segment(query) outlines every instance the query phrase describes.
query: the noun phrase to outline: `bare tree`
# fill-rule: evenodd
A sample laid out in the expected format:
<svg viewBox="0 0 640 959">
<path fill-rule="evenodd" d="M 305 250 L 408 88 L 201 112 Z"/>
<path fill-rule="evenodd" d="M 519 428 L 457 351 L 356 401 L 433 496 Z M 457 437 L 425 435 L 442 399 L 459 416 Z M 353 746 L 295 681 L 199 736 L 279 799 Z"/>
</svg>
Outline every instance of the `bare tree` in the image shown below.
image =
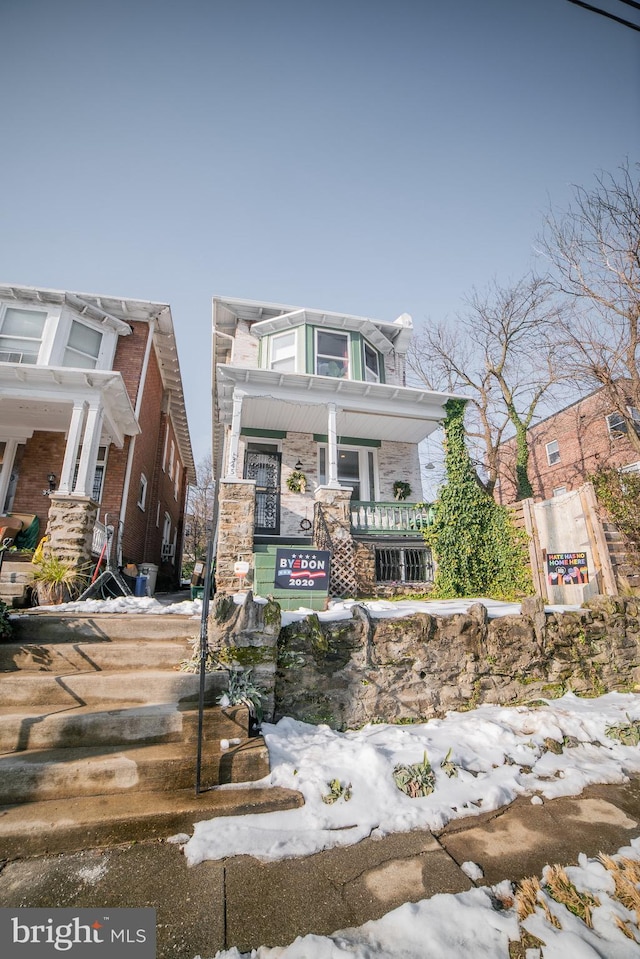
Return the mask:
<svg viewBox="0 0 640 959">
<path fill-rule="evenodd" d="M 508 428 L 516 433 L 516 485 L 518 499 L 533 495 L 528 473 L 529 449 L 526 435 L 540 404 L 560 378 L 556 362 L 554 336 L 559 320 L 559 307 L 546 280 L 529 274 L 511 287 L 500 287 L 495 280 L 485 292 L 474 291 L 467 299 L 467 312 L 457 318 L 454 326 L 443 323 L 427 328 L 417 337 L 408 362 L 414 373 L 432 389 L 456 391 L 468 396 L 467 433 L 476 449 L 476 469 L 486 477 L 481 484 L 492 494 L 498 474 L 500 445 Z"/>
<path fill-rule="evenodd" d="M 572 305 L 572 321 L 565 326 L 564 338 L 568 348 L 568 371 L 583 385 L 603 387 L 611 408 L 623 418 L 630 442 L 640 454 L 640 440 L 632 409 L 640 410 L 640 375 L 638 367 L 640 355 L 640 165 L 625 162 L 615 174 L 600 173 L 592 190 L 575 186 L 573 201 L 563 214 L 548 216 L 541 246 L 554 267 L 556 288 L 569 299 Z"/>
<path fill-rule="evenodd" d="M 185 527 L 185 537 L 183 557 L 183 573 L 191 574 L 195 561 L 206 561 L 207 545 L 212 523 L 214 499 L 214 486 L 211 454 L 207 454 L 196 466 L 196 483 L 190 486 L 188 491 Z"/>
</svg>

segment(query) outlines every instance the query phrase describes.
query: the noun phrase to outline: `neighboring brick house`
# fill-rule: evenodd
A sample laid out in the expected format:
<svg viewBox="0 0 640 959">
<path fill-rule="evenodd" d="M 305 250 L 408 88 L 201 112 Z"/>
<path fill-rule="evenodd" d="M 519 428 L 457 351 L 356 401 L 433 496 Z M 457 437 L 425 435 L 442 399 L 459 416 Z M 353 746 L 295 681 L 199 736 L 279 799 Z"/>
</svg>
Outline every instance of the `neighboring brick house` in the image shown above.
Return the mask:
<svg viewBox="0 0 640 959">
<path fill-rule="evenodd" d="M 536 500 L 544 500 L 579 488 L 600 467 L 640 467 L 640 456 L 630 443 L 622 417 L 612 409 L 603 389 L 599 389 L 537 423 L 528 433 L 530 455 L 528 472 Z M 501 462 L 495 496 L 500 503 L 509 504 L 516 501 L 515 464 L 515 438 L 501 445 Z M 640 432 L 640 413 L 632 410 L 633 419 L 637 418 Z"/>
<path fill-rule="evenodd" d="M 278 546 L 313 546 L 332 549 L 332 592 L 368 592 L 385 583 L 391 590 L 431 581 L 431 559 L 419 531 L 428 520 L 426 507 L 416 507 L 423 497 L 418 443 L 436 429 L 444 417 L 444 405 L 450 395 L 407 387 L 405 375 L 406 354 L 412 335 L 412 319 L 406 314 L 391 322 L 289 306 L 216 297 L 213 301 L 213 459 L 220 506 L 217 522 L 217 585 L 222 590 L 234 588 L 234 561 L 247 562 L 253 570 L 259 592 L 273 584 L 273 566 L 260 582 L 260 552 Z"/>
<path fill-rule="evenodd" d="M 100 539 L 92 535 L 106 523 L 115 527 L 114 550 L 120 563 L 157 565 L 159 586 L 178 584 L 186 494 L 194 468 L 170 306 L 116 297 L 0 284 L 0 512 L 38 516 L 40 537 L 47 531 L 52 548 L 80 563 Z M 84 535 L 73 537 L 73 531 L 81 528 Z"/>
</svg>

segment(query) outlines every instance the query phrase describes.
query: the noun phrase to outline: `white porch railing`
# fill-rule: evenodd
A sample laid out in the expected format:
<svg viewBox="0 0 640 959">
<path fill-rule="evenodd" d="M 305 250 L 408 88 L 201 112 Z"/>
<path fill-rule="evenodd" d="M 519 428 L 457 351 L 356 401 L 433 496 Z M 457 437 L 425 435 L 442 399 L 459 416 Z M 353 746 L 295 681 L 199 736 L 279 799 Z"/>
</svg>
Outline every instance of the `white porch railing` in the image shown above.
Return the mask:
<svg viewBox="0 0 640 959">
<path fill-rule="evenodd" d="M 412 504 L 357 501 L 351 501 L 351 525 L 353 534 L 398 535 L 418 535 L 433 522 L 433 507 L 429 504 Z"/>
</svg>

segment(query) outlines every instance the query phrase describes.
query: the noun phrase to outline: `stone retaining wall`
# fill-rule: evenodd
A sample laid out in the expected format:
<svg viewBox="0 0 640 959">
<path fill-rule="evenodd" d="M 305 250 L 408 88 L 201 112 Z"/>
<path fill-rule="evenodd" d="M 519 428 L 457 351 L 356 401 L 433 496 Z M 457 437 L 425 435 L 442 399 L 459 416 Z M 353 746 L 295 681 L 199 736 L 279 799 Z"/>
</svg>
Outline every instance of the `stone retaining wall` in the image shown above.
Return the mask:
<svg viewBox="0 0 640 959">
<path fill-rule="evenodd" d="M 442 616 L 419 613 L 400 619 L 372 618 L 364 606 L 355 604 L 351 619 L 320 622 L 316 614 L 281 628 L 278 603 L 255 604 L 250 595 L 244 607 L 234 607 L 231 599 L 219 598 L 210 626 L 210 639 L 224 665 L 255 668 L 254 680 L 267 690 L 266 719 L 277 719 L 285 715 L 312 723 L 326 723 L 336 729 L 357 728 L 369 722 L 412 722 L 443 715 L 446 711 L 472 708 L 483 703 L 512 704 L 557 697 L 570 690 L 580 695 L 592 696 L 611 691 L 640 691 L 640 598 L 594 597 L 577 612 L 545 613 L 542 600 L 534 596 L 523 601 L 521 614 L 488 619 L 486 607 L 475 603 L 467 613 Z"/>
</svg>

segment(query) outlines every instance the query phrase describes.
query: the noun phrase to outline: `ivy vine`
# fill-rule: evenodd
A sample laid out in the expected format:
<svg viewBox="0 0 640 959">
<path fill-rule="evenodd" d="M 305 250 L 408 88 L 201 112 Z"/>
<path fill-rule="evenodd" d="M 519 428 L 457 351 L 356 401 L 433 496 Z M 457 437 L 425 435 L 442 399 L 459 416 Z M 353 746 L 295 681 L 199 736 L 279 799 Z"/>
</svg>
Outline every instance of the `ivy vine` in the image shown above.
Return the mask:
<svg viewBox="0 0 640 959">
<path fill-rule="evenodd" d="M 530 570 L 528 565 L 527 534 L 516 528 L 507 509 L 497 504 L 481 487 L 466 447 L 464 425 L 465 400 L 449 400 L 445 406 L 445 461 L 448 481 L 442 488 L 435 506 L 434 522 L 425 532 L 425 540 L 432 548 L 438 563 L 433 595 L 444 598 L 468 596 L 484 596 L 493 598 L 510 599 L 533 592 Z"/>
<path fill-rule="evenodd" d="M 590 478 L 594 487 L 598 501 L 608 514 L 613 522 L 636 546 L 640 548 L 640 474 L 634 473 L 623 473 L 614 468 L 602 468 Z"/>
</svg>

